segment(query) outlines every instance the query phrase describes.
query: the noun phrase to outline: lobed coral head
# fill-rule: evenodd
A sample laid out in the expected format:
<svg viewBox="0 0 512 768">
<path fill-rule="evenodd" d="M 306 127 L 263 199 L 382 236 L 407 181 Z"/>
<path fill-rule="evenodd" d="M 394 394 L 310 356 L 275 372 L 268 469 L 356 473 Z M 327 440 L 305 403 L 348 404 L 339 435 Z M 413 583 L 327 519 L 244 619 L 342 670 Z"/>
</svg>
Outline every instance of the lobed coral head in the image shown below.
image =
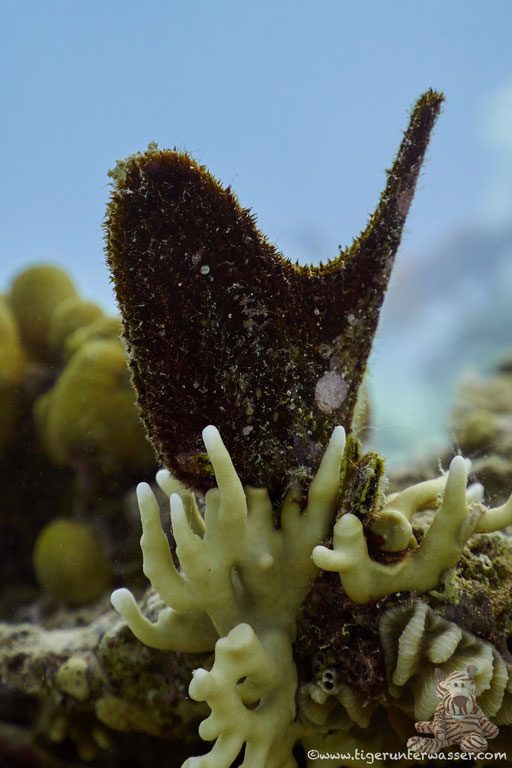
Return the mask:
<svg viewBox="0 0 512 768">
<path fill-rule="evenodd" d="M 91 527 L 76 520 L 61 518 L 57 518 L 43 528 L 36 541 L 33 555 L 34 567 L 39 584 L 51 596 L 70 605 L 82 605 L 100 597 L 108 587 L 111 579 L 110 563 L 105 556 L 101 542 Z"/>
</svg>

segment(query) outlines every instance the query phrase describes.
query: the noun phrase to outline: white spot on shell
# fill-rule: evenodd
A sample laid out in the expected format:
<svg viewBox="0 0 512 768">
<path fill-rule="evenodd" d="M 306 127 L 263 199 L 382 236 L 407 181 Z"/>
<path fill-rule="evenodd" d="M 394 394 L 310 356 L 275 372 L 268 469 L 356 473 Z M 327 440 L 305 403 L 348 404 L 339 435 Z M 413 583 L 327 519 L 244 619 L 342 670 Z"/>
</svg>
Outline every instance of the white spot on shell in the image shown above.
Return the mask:
<svg viewBox="0 0 512 768">
<path fill-rule="evenodd" d="M 261 555 L 258 561 L 259 567 L 263 570 L 268 570 L 272 567 L 274 563 L 274 557 L 268 552 Z"/>
<path fill-rule="evenodd" d="M 330 413 L 341 405 L 346 397 L 348 389 L 344 379 L 336 371 L 328 371 L 318 380 L 315 389 L 315 400 L 316 404 L 320 410 L 326 413 Z"/>
</svg>

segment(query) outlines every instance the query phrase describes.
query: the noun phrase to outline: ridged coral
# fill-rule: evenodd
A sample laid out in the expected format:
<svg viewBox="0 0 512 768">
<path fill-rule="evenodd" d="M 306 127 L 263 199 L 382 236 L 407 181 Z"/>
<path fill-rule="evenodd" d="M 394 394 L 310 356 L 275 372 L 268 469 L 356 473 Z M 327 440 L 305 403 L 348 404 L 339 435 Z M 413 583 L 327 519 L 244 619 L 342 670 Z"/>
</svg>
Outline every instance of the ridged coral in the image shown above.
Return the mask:
<svg viewBox="0 0 512 768">
<path fill-rule="evenodd" d="M 380 633 L 386 666 L 390 695 L 397 700 L 397 704 L 417 720 L 429 720 L 437 707 L 435 668 L 440 668 L 447 674 L 457 670 L 465 670 L 470 663 L 477 667 L 475 682 L 478 702 L 484 712 L 496 724 L 512 725 L 512 658 L 504 659 L 499 651 L 491 644 L 438 615 L 424 602 L 418 601 L 411 605 L 392 608 L 383 614 L 380 623 Z"/>
</svg>

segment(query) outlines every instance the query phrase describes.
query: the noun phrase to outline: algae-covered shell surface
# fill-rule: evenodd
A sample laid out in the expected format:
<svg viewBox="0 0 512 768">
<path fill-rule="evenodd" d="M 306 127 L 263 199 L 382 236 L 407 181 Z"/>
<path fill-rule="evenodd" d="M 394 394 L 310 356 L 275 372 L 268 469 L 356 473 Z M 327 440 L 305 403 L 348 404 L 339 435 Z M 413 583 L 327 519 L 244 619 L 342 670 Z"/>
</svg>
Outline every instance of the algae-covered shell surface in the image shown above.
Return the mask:
<svg viewBox="0 0 512 768">
<path fill-rule="evenodd" d="M 123 319 L 125 337 L 141 415 L 161 461 L 187 485 L 203 491 L 212 486 L 212 475 L 201 444 L 201 430 L 211 422 L 219 427 L 245 483 L 267 487 L 279 495 L 294 476 L 300 480 L 311 479 L 333 427 L 339 423 L 349 430 L 383 298 L 428 142 L 443 96 L 430 90 L 417 102 L 379 204 L 366 229 L 347 250 L 323 266 L 302 267 L 291 263 L 256 229 L 254 215 L 242 207 L 229 187 L 224 189 L 208 171 L 185 153 L 161 150 L 154 146 L 125 160 L 112 172 L 113 189 L 106 220 L 106 250 Z"/>
</svg>

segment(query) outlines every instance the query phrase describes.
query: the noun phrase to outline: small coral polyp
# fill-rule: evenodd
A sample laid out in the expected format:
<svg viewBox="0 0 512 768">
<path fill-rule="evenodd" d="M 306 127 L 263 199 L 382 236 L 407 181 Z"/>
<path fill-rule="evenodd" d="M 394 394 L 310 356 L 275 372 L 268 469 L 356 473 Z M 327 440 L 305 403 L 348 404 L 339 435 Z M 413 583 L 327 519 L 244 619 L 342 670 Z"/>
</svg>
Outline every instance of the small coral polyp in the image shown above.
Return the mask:
<svg viewBox="0 0 512 768">
<path fill-rule="evenodd" d="M 201 738 L 217 741 L 209 754 L 185 761 L 187 768 L 230 766 L 245 744 L 244 768 L 292 768 L 295 764 L 291 748 L 300 735 L 301 726 L 294 722 L 297 674 L 291 648 L 296 634 L 295 617 L 319 570 L 311 559 L 312 548 L 326 537 L 336 506 L 345 437 L 344 428 L 336 427 L 311 485 L 304 510 L 301 494 L 290 489 L 280 509 L 281 527 L 276 529 L 271 501 L 266 488 L 243 487 L 217 429 L 211 425 L 203 431 L 204 443 L 215 472 L 217 487 L 206 492 L 204 523 L 190 494 L 171 496 L 171 520 L 181 571 L 176 570 L 160 520 L 158 504 L 147 483 L 139 485 L 138 494 L 143 530 L 141 544 L 144 560 L 144 572 L 169 607 L 161 613 L 157 623 L 152 625 L 140 612 L 132 594 L 126 589 L 115 590 L 111 601 L 139 639 L 150 646 L 166 650 L 199 651 L 215 649 L 215 661 L 212 670 L 196 669 L 189 691 L 192 698 L 209 704 L 213 712 L 200 726 Z M 166 478 L 159 473 L 160 484 L 165 486 Z"/>
<path fill-rule="evenodd" d="M 470 535 L 512 523 L 512 501 L 492 511 L 482 505 L 483 488 L 477 483 L 467 488 L 468 461 L 459 456 L 452 461 L 449 473 L 383 499 L 369 526 L 380 532 L 384 547 L 395 551 L 403 541 L 403 555 L 399 564 L 383 565 L 369 556 L 362 522 L 356 515 L 345 512 L 334 526 L 334 550 L 330 550 L 319 543 L 326 540 L 339 508 L 345 438 L 343 427 L 336 427 L 308 492 L 305 509 L 300 491 L 290 489 L 280 508 L 280 528 L 276 527 L 272 504 L 267 489 L 243 486 L 218 430 L 210 425 L 202 433 L 218 486 L 206 492 L 204 519 L 190 491 L 173 492 L 180 485 L 165 471 L 158 472 L 157 483 L 170 494 L 172 528 L 180 570 L 174 565 L 167 538 L 161 526 L 158 502 L 146 483 L 137 486 L 143 530 L 141 542 L 145 574 L 168 607 L 161 612 L 156 624 L 145 619 L 130 591 L 121 588 L 112 594 L 112 603 L 141 642 L 162 650 L 197 652 L 216 650 L 212 670 L 195 669 L 189 692 L 193 700 L 207 702 L 213 712 L 200 726 L 199 733 L 206 741 L 217 741 L 208 755 L 187 759 L 185 768 L 229 768 L 245 745 L 243 768 L 291 768 L 296 765 L 292 752 L 294 742 L 311 734 L 311 726 L 296 718 L 297 673 L 292 648 L 296 635 L 296 616 L 321 568 L 338 571 L 346 595 L 357 604 L 406 590 L 424 593 L 438 585 L 442 572 L 455 565 Z M 415 512 L 439 506 L 419 546 L 410 544 L 411 520 Z"/>
</svg>

